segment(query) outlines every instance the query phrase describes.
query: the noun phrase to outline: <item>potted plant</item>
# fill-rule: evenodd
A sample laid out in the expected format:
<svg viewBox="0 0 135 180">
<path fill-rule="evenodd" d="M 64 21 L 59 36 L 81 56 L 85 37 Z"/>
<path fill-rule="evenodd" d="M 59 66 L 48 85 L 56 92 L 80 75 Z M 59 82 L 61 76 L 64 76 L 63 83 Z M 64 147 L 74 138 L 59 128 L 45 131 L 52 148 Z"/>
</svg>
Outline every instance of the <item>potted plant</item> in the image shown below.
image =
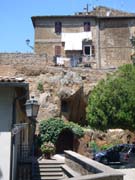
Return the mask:
<svg viewBox="0 0 135 180">
<path fill-rule="evenodd" d="M 46 142 L 41 145 L 41 151 L 44 158 L 49 159 L 50 159 L 52 155 L 53 155 L 55 151 L 55 147 L 53 143 L 49 141 L 50 142 Z"/>
</svg>

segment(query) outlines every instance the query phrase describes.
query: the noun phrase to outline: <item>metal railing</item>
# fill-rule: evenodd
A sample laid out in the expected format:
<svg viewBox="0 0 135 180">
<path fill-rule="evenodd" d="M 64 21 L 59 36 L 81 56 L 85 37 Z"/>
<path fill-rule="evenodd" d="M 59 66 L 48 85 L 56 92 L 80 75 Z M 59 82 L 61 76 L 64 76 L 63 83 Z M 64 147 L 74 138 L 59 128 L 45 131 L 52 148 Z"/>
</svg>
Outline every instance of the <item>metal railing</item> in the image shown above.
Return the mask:
<svg viewBox="0 0 135 180">
<path fill-rule="evenodd" d="M 32 147 L 29 145 L 19 145 L 18 148 L 18 161 L 21 162 L 19 161 L 23 162 L 21 161 L 26 162 L 31 161 L 32 157 Z"/>
<path fill-rule="evenodd" d="M 33 162 L 32 164 L 34 157 L 34 155 L 32 151 L 32 147 L 29 145 L 18 145 L 18 165 L 17 169 L 18 167 L 17 174 L 17 180 L 32 180 L 32 174 L 33 168 L 32 170 Z"/>
</svg>

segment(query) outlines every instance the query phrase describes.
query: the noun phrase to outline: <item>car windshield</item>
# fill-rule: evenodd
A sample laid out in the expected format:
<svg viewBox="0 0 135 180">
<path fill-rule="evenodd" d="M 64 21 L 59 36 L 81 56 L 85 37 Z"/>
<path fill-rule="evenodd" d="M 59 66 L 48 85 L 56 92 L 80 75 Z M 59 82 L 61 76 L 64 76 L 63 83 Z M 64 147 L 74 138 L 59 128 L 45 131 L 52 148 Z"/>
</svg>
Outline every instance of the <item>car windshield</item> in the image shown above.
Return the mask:
<svg viewBox="0 0 135 180">
<path fill-rule="evenodd" d="M 114 146 L 108 149 L 108 151 L 118 151 L 119 152 L 123 150 L 124 146 L 125 145 L 116 145 L 118 146 Z"/>
<path fill-rule="evenodd" d="M 129 151 L 131 147 L 127 145 L 126 147 L 125 145 L 121 152 L 123 152 L 124 153 Z"/>
</svg>

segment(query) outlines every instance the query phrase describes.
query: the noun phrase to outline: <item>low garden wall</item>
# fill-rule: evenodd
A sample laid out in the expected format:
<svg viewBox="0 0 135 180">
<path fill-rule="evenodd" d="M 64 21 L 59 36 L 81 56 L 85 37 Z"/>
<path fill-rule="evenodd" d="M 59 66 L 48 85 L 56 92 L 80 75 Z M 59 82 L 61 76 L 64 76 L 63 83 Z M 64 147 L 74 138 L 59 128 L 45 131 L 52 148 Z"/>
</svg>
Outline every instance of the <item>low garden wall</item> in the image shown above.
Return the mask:
<svg viewBox="0 0 135 180">
<path fill-rule="evenodd" d="M 116 170 L 112 168 L 95 161 L 91 159 L 81 155 L 72 151 L 65 151 L 65 162 L 69 167 L 75 171 L 80 173 L 81 175 L 81 176 L 74 177 L 69 179 L 74 180 L 123 180 L 123 173 L 119 172 Z"/>
</svg>

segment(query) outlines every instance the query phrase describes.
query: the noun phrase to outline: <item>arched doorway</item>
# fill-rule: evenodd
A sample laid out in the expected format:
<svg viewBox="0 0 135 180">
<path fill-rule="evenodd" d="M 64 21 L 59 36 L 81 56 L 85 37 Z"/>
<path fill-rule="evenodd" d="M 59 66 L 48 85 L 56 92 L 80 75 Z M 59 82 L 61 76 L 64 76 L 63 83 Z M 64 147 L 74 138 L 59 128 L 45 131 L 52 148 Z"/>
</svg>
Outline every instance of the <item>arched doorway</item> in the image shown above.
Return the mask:
<svg viewBox="0 0 135 180">
<path fill-rule="evenodd" d="M 73 132 L 69 129 L 64 129 L 59 135 L 59 136 L 56 143 L 56 153 L 60 153 L 60 154 L 64 153 L 64 150 L 73 150 L 73 146 L 74 136 Z"/>
</svg>

